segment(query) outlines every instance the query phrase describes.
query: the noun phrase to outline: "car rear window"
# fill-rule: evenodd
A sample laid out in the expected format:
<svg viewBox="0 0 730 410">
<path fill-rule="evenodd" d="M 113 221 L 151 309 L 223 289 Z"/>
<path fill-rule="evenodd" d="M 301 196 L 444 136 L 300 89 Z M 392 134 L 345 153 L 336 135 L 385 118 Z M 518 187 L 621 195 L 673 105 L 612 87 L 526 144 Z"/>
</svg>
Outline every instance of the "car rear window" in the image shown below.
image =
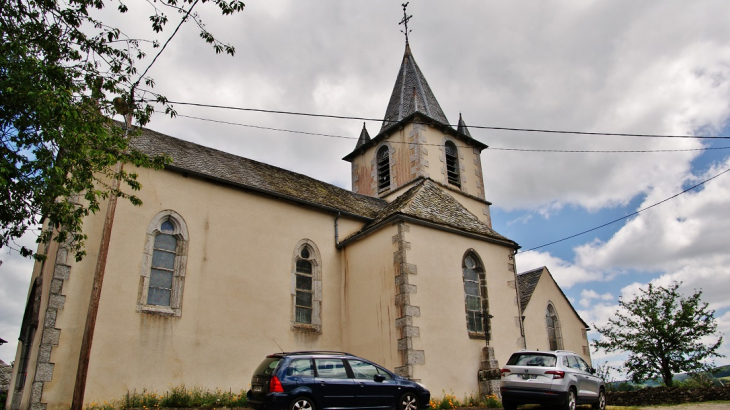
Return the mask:
<svg viewBox="0 0 730 410">
<path fill-rule="evenodd" d="M 551 367 L 555 367 L 557 361 L 556 356 L 548 354 L 524 353 L 520 353 L 518 354 L 513 354 L 507 363 L 507 365 L 522 366 Z"/>
<path fill-rule="evenodd" d="M 255 375 L 264 376 L 269 376 L 273 373 L 281 359 L 280 357 L 266 357 L 256 369 L 254 373 Z"/>
</svg>

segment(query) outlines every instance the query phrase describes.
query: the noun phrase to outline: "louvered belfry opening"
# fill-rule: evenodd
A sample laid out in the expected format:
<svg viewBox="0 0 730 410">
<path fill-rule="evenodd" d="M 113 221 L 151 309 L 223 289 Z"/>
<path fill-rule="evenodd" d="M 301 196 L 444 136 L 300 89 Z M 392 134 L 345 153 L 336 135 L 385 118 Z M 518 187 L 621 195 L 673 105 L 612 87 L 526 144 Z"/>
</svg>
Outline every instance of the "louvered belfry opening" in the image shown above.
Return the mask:
<svg viewBox="0 0 730 410">
<path fill-rule="evenodd" d="M 458 152 L 456 147 L 454 143 L 448 140 L 445 145 L 445 150 L 447 173 L 448 182 L 460 188 L 460 169 L 458 159 Z"/>
<path fill-rule="evenodd" d="M 390 188 L 390 168 L 389 151 L 387 146 L 383 146 L 378 152 L 377 157 L 378 183 L 378 192 L 384 191 Z"/>
</svg>

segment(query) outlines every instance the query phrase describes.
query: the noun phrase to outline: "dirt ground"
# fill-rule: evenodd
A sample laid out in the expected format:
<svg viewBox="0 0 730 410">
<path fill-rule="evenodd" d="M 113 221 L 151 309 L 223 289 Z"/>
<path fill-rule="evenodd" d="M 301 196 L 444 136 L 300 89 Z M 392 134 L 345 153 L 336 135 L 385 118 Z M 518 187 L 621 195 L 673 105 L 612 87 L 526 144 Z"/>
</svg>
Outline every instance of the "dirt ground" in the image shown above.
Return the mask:
<svg viewBox="0 0 730 410">
<path fill-rule="evenodd" d="M 659 409 L 668 410 L 730 410 L 730 402 L 726 402 L 724 403 L 695 403 L 672 406 L 659 406 L 641 407 L 641 410 L 655 410 Z"/>
</svg>

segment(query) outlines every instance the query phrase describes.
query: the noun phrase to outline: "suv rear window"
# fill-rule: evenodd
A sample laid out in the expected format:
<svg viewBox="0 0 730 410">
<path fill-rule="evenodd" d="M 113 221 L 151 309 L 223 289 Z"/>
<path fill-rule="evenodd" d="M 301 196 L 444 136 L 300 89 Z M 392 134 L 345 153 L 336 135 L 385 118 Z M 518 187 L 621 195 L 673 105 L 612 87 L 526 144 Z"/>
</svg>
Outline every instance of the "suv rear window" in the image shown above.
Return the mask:
<svg viewBox="0 0 730 410">
<path fill-rule="evenodd" d="M 526 353 L 520 353 L 518 354 L 513 354 L 507 363 L 507 365 L 522 366 L 551 367 L 555 367 L 557 361 L 556 356 L 548 354 Z"/>
<path fill-rule="evenodd" d="M 270 376 L 276 368 L 281 359 L 280 357 L 266 357 L 256 369 L 254 373 L 255 375 L 264 376 Z"/>
</svg>

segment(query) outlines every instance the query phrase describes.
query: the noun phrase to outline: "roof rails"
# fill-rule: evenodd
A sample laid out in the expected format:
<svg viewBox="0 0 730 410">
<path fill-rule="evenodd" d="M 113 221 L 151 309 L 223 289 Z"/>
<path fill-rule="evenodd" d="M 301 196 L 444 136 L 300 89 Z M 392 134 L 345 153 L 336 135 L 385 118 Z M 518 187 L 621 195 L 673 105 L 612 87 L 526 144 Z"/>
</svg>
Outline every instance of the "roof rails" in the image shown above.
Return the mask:
<svg viewBox="0 0 730 410">
<path fill-rule="evenodd" d="M 311 354 L 315 354 L 336 355 L 347 355 L 352 356 L 352 354 L 344 352 L 336 351 L 332 351 L 320 350 L 318 351 L 300 351 L 288 352 L 276 353 L 279 354 L 290 355 Z"/>
</svg>

